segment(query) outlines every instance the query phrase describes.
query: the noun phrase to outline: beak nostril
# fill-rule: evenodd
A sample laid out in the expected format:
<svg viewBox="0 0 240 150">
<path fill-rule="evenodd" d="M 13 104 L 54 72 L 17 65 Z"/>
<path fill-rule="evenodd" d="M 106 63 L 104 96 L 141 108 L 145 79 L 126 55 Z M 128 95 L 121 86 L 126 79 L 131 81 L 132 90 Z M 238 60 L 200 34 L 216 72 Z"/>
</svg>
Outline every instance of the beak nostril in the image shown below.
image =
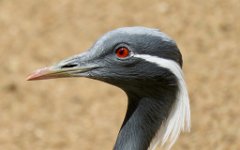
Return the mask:
<svg viewBox="0 0 240 150">
<path fill-rule="evenodd" d="M 66 64 L 60 67 L 63 68 L 72 68 L 77 66 L 77 64 L 73 64 L 69 63 L 71 64 Z"/>
</svg>

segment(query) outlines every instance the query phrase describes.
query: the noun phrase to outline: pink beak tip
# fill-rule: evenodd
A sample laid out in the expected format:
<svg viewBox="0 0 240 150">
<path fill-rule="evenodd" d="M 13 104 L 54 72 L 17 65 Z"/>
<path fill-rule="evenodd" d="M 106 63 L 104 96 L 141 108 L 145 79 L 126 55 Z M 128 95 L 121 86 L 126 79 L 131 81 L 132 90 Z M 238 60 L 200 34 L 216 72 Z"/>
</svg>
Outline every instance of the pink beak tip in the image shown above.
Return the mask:
<svg viewBox="0 0 240 150">
<path fill-rule="evenodd" d="M 40 79 L 41 76 L 42 78 L 42 76 L 47 74 L 48 72 L 49 74 L 50 69 L 47 67 L 43 68 L 42 68 L 35 71 L 29 75 L 26 79 L 27 81 L 36 80 Z"/>
</svg>

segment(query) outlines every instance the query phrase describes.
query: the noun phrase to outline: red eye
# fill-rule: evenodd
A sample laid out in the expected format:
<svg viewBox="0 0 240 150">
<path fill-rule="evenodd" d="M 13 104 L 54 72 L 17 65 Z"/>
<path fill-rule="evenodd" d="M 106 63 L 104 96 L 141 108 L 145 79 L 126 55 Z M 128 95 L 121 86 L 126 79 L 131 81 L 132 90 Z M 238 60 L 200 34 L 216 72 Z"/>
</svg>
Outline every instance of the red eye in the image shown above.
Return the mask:
<svg viewBox="0 0 240 150">
<path fill-rule="evenodd" d="M 117 57 L 122 58 L 127 58 L 125 57 L 129 56 L 130 52 L 126 47 L 121 47 L 117 49 L 116 52 Z"/>
</svg>

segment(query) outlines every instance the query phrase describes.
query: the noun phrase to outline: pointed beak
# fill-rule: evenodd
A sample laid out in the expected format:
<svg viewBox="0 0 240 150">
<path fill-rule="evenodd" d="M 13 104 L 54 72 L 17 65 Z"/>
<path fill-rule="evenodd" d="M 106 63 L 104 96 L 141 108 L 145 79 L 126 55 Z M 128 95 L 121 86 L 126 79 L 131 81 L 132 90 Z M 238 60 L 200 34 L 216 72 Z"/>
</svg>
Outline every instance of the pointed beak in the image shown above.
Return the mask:
<svg viewBox="0 0 240 150">
<path fill-rule="evenodd" d="M 46 68 L 42 68 L 35 71 L 27 77 L 27 79 L 28 81 L 33 80 L 41 80 L 46 79 L 57 78 L 59 76 L 64 76 L 59 74 L 57 76 L 57 71 L 53 71 L 53 70 L 49 68 L 51 67 L 44 67 Z"/>
<path fill-rule="evenodd" d="M 73 77 L 77 77 L 86 76 L 86 72 L 91 70 L 97 68 L 97 66 L 92 64 L 86 63 L 84 63 L 86 58 L 81 55 L 81 57 L 75 56 L 62 61 L 54 66 L 42 68 L 35 71 L 31 74 L 28 76 L 26 80 L 30 81 L 35 80 L 40 80 L 51 79 L 60 78 Z M 85 72 L 85 76 L 84 74 Z"/>
<path fill-rule="evenodd" d="M 46 68 L 42 68 L 35 71 L 27 77 L 28 82 L 29 81 L 34 80 L 42 80 L 49 79 L 60 78 L 73 77 L 77 77 L 74 75 L 74 71 L 75 72 L 79 73 L 84 72 L 89 70 L 89 68 L 82 68 L 66 69 L 62 69 L 56 70 L 51 68 L 53 67 L 44 67 Z"/>
</svg>

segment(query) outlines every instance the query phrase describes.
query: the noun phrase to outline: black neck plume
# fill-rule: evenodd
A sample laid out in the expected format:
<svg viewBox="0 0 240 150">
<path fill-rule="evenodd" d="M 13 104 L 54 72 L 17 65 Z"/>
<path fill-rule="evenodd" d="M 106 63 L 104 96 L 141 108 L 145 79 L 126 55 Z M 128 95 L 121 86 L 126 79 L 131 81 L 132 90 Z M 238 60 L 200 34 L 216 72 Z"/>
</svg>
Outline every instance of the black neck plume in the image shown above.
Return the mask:
<svg viewBox="0 0 240 150">
<path fill-rule="evenodd" d="M 114 150 L 147 150 L 152 140 L 159 129 L 162 123 L 167 117 L 175 98 L 174 94 L 170 97 L 162 97 L 157 99 L 155 98 L 144 97 L 142 98 L 135 96 L 128 95 L 129 99 L 128 100 L 128 106 L 127 113 L 117 139 L 116 143 L 114 147 Z"/>
</svg>

